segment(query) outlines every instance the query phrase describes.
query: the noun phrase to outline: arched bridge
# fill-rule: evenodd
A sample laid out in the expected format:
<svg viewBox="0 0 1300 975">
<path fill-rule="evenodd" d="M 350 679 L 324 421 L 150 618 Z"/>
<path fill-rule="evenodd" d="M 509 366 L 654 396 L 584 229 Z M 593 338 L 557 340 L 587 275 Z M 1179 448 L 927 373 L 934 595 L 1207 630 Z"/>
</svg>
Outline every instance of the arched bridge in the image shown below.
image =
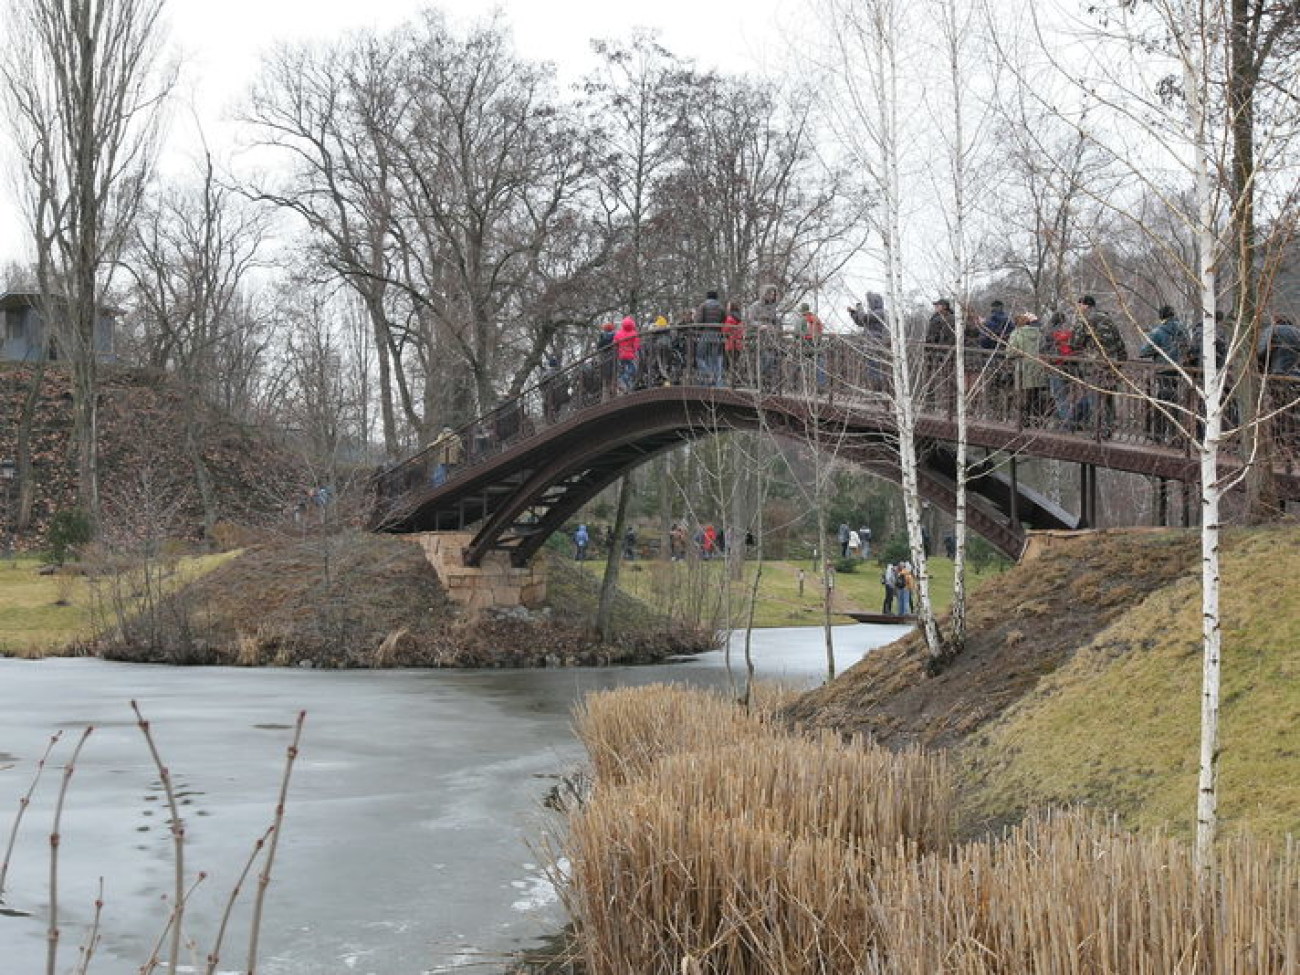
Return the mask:
<svg viewBox="0 0 1300 975">
<path fill-rule="evenodd" d="M 524 565 L 545 541 L 600 491 L 643 462 L 688 441 L 728 430 L 763 430 L 800 440 L 898 482 L 897 440 L 889 376 L 879 350 L 860 336 L 829 336 L 817 342 L 750 335 L 745 349 L 726 350 L 721 335 L 699 327 L 645 332 L 640 353 L 629 370 L 609 351 L 583 359 L 377 476 L 372 529 L 391 533 L 476 529 L 464 562 L 476 566 L 490 550 L 506 550 L 515 565 Z M 1028 394 L 1015 388 L 1013 363 L 999 350 L 968 350 L 964 368 L 971 380 L 967 442 L 985 457 L 968 468 L 969 526 L 1010 557 L 1018 557 L 1029 529 L 1087 527 L 1095 520 L 1097 467 L 1189 483 L 1198 479 L 1197 458 L 1148 399 L 1100 389 L 1148 391 L 1192 403 L 1192 389 L 1173 390 L 1149 363 L 1127 362 L 1102 382 L 1090 372 L 1106 367 L 1084 360 L 1061 365 L 1054 393 Z M 951 513 L 956 503 L 954 354 L 949 347 L 919 347 L 915 350 L 920 494 Z M 1069 512 L 1018 481 L 1015 458 L 1052 458 L 1079 464 L 1081 511 Z M 1277 479 L 1284 499 L 1300 499 L 1300 480 L 1286 452 Z"/>
</svg>

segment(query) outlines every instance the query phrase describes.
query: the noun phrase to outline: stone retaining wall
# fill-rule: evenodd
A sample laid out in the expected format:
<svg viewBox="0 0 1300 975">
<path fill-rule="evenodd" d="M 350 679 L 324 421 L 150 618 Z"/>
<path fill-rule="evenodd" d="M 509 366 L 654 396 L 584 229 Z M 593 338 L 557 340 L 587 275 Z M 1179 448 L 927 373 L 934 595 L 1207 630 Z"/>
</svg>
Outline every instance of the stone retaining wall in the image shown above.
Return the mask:
<svg viewBox="0 0 1300 975">
<path fill-rule="evenodd" d="M 472 540 L 472 532 L 429 532 L 412 535 L 421 546 L 450 598 L 474 614 L 490 608 L 505 608 L 522 606 L 528 609 L 539 609 L 546 600 L 546 583 L 545 560 L 537 557 L 528 567 L 516 568 L 510 565 L 508 553 L 490 551 L 477 568 L 463 565 L 462 553 Z"/>
</svg>

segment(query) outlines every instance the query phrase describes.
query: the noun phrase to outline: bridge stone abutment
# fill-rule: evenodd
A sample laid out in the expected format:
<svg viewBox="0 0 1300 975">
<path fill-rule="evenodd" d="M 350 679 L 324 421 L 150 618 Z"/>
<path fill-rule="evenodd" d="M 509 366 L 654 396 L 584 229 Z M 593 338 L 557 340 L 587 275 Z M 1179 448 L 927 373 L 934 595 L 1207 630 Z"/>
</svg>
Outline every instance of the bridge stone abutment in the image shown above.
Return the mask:
<svg viewBox="0 0 1300 975">
<path fill-rule="evenodd" d="M 410 536 L 419 543 L 450 598 L 475 615 L 489 609 L 503 609 L 519 607 L 538 609 L 544 604 L 547 592 L 545 558 L 534 558 L 526 567 L 513 567 L 508 552 L 490 551 L 478 566 L 470 567 L 463 563 L 463 553 L 474 538 L 474 533 L 443 531 L 416 533 Z"/>
</svg>

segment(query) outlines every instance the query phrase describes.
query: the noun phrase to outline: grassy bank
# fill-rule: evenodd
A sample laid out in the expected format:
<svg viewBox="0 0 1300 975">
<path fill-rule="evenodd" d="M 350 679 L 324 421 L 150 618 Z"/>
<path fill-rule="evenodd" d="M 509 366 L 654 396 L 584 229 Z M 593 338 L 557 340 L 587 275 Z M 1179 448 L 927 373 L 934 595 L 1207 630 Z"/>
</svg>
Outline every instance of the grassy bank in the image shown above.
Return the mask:
<svg viewBox="0 0 1300 975">
<path fill-rule="evenodd" d="M 131 572 L 120 567 L 105 566 L 98 570 L 93 564 L 70 566 L 52 574 L 41 575 L 38 571 L 45 562 L 33 556 L 0 561 L 0 655 L 38 657 L 63 652 L 65 648 L 92 640 L 96 634 L 97 616 L 102 617 L 115 581 L 123 582 L 121 607 L 128 612 L 135 612 L 142 603 L 142 595 Z M 235 553 L 180 558 L 160 567 L 162 592 L 169 592 L 200 577 L 233 557 Z"/>
<path fill-rule="evenodd" d="M 949 749 L 961 782 L 962 831 L 972 832 L 1018 822 L 1029 810 L 1049 804 L 1082 804 L 1116 815 L 1125 827 L 1165 829 L 1189 837 L 1194 829 L 1201 682 L 1199 540 L 1195 531 L 1111 532 L 1081 535 L 991 580 L 974 595 L 967 650 L 938 678 L 924 676 L 924 650 L 915 635 L 872 653 L 829 685 L 811 692 L 790 708 L 789 717 L 807 726 L 865 734 L 894 748 L 915 744 Z M 1222 547 L 1223 672 L 1219 811 L 1223 827 L 1281 838 L 1300 832 L 1300 714 L 1300 529 L 1293 525 L 1227 532 Z"/>
<path fill-rule="evenodd" d="M 0 654 L 15 656 L 42 656 L 72 642 L 88 638 L 92 632 L 89 593 L 83 576 L 41 576 L 37 571 L 42 562 L 32 557 L 0 562 Z"/>
<path fill-rule="evenodd" d="M 1219 887 L 1201 887 L 1184 844 L 1158 835 L 1129 833 L 1079 813 L 1034 818 L 996 840 L 955 843 L 948 830 L 955 797 L 943 758 L 912 750 L 896 753 L 829 733 L 791 734 L 765 712 L 748 712 L 705 692 L 659 687 L 593 694 L 576 721 L 597 773 L 592 799 L 571 813 L 562 888 L 576 927 L 575 952 L 589 975 L 722 975 L 809 972 L 935 973 L 1082 972 L 1109 975 L 1149 972 L 1218 975 L 1295 971 L 1300 925 L 1300 856 L 1239 839 L 1223 844 Z"/>
<path fill-rule="evenodd" d="M 593 577 L 561 560 L 550 566 L 550 608 L 537 614 L 487 614 L 473 619 L 448 600 L 435 573 L 419 547 L 406 538 L 357 532 L 268 538 L 237 553 L 134 564 L 93 558 L 52 576 L 38 575 L 39 562 L 28 558 L 0 564 L 0 654 L 40 656 L 90 648 L 109 659 L 159 663 L 353 667 L 436 666 L 542 666 L 648 662 L 710 648 L 713 632 L 676 622 L 622 591 L 615 598 L 612 635 L 602 641 L 591 630 L 598 594 Z"/>
<path fill-rule="evenodd" d="M 762 563 L 746 562 L 743 580 L 728 580 L 724 561 L 636 561 L 623 564 L 619 584 L 639 598 L 663 610 L 691 618 L 723 620 L 730 614 L 734 626 L 743 626 L 756 575 L 758 580 L 754 625 L 760 627 L 821 625 L 824 611 L 824 599 L 819 576 L 811 562 L 769 560 Z M 880 612 L 883 600 L 881 569 L 873 560 L 858 563 L 852 572 L 837 571 L 832 599 L 833 619 L 836 624 L 848 623 L 845 611 Z M 930 559 L 932 598 L 939 612 L 945 612 L 951 603 L 953 564 L 948 558 Z M 1000 573 L 1001 568 L 990 568 L 980 572 L 968 571 L 968 587 Z M 585 562 L 586 571 L 598 575 L 604 571 L 604 562 Z"/>
</svg>

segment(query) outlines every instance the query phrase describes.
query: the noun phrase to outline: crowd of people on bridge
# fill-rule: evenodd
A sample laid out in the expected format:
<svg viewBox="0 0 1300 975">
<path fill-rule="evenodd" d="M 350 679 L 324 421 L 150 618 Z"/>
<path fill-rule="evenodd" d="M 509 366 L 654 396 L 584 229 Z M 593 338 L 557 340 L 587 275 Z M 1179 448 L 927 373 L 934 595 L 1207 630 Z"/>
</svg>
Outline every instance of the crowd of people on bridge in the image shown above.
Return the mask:
<svg viewBox="0 0 1300 975">
<path fill-rule="evenodd" d="M 1125 363 L 1135 359 L 1150 364 L 1144 371 L 1131 371 L 1144 383 L 1148 401 L 1138 421 L 1130 409 L 1124 431 L 1155 443 L 1173 443 L 1197 410 L 1187 374 L 1202 367 L 1201 328 L 1188 327 L 1172 305 L 1161 306 L 1155 320 L 1141 332 L 1134 351 L 1112 314 L 1086 293 L 1069 310 L 1009 312 L 1003 300 L 991 300 L 985 311 L 967 305 L 959 323 L 951 299 L 936 299 L 924 331 L 922 406 L 951 414 L 956 394 L 954 348 L 960 344 L 966 352 L 966 388 L 980 396 L 983 414 L 1021 425 L 1110 437 L 1117 426 L 1116 405 L 1121 392 L 1136 388 L 1119 377 Z M 558 354 L 545 357 L 539 385 L 542 415 L 554 423 L 581 385 L 585 403 L 642 388 L 671 385 L 779 387 L 793 375 L 824 389 L 843 378 L 844 355 L 828 366 L 825 323 L 809 303 L 800 304 L 792 322 L 777 286 L 767 284 L 747 307 L 710 289 L 699 304 L 679 311 L 673 321 L 659 313 L 644 330 L 632 315 L 598 326 L 595 355 L 575 374 L 564 371 Z M 533 422 L 521 403 L 500 409 L 462 435 L 445 428 L 429 449 L 429 481 L 441 485 L 453 468 L 496 443 L 508 442 Z M 886 308 L 880 295 L 873 293 L 846 309 L 853 326 L 854 384 L 888 394 L 892 388 Z M 1300 327 L 1279 313 L 1261 329 L 1256 350 L 1261 370 L 1268 375 L 1300 380 Z M 1300 433 L 1300 424 L 1290 421 L 1297 410 L 1285 409 L 1275 423 L 1281 439 Z M 1219 367 L 1231 368 L 1222 329 L 1214 347 Z M 1272 406 L 1289 405 L 1295 394 L 1289 386 L 1275 396 Z M 1229 425 L 1234 422 L 1234 404 L 1229 404 Z"/>
<path fill-rule="evenodd" d="M 1150 404 L 1144 412 L 1144 438 L 1161 444 L 1174 440 L 1178 421 L 1197 412 L 1188 377 L 1204 365 L 1201 328 L 1187 326 L 1172 305 L 1163 305 L 1151 325 L 1141 331 L 1135 357 L 1114 317 L 1090 295 L 1082 295 L 1071 312 L 1055 310 L 1045 320 L 1031 310 L 1009 316 L 1002 301 L 992 300 L 984 317 L 970 307 L 959 325 L 949 299 L 936 299 L 927 327 L 928 365 L 939 404 L 951 406 L 953 359 L 951 351 L 959 342 L 967 352 L 967 389 L 980 384 L 995 406 L 1002 399 L 1021 426 L 1049 426 L 1068 431 L 1093 430 L 1108 438 L 1116 428 L 1116 400 L 1121 388 L 1147 394 Z M 1256 350 L 1260 371 L 1271 376 L 1300 379 L 1300 331 L 1285 315 L 1277 314 L 1261 331 Z M 1147 385 L 1122 384 L 1118 373 L 1134 358 L 1150 363 L 1146 372 L 1132 373 Z M 1230 368 L 1221 312 L 1215 345 L 1215 361 L 1220 368 Z M 1300 388 L 1287 386 L 1278 394 L 1290 402 Z"/>
<path fill-rule="evenodd" d="M 1192 406 L 1186 371 L 1202 367 L 1201 329 L 1187 327 L 1173 307 L 1165 305 L 1132 350 L 1114 316 L 1086 293 L 1068 310 L 1055 310 L 1042 317 L 1030 310 L 1011 314 L 1002 300 L 991 300 L 984 315 L 972 305 L 958 322 L 950 299 L 936 299 L 924 335 L 930 382 L 924 387 L 936 406 L 951 408 L 955 394 L 950 350 L 960 343 L 967 351 L 967 390 L 980 389 L 1001 413 L 1022 425 L 1111 434 L 1116 426 L 1117 370 L 1134 359 L 1152 364 L 1143 375 L 1154 406 L 1147 413 L 1145 436 L 1159 443 L 1174 438 L 1174 405 Z M 700 305 L 682 310 L 671 327 L 668 317 L 659 314 L 644 332 L 632 316 L 600 326 L 598 382 L 614 392 L 664 385 L 734 386 L 760 379 L 767 385 L 779 382 L 780 355 L 804 364 L 819 388 L 827 385 L 823 321 L 808 303 L 801 304 L 790 331 L 778 288 L 767 285 L 748 309 L 709 290 Z M 867 359 L 866 368 L 855 375 L 866 386 L 888 392 L 892 378 L 888 364 L 889 332 L 883 298 L 873 293 L 847 310 Z M 1257 353 L 1264 373 L 1300 379 L 1300 328 L 1280 313 L 1261 331 Z M 1221 336 L 1216 345 L 1219 364 L 1226 367 L 1226 344 Z"/>
<path fill-rule="evenodd" d="M 631 314 L 616 324 L 610 320 L 599 325 L 595 345 L 598 367 L 583 378 L 584 382 L 601 383 L 609 391 L 626 392 L 634 389 L 685 383 L 710 387 L 735 386 L 752 375 L 748 357 L 757 351 L 760 369 L 769 375 L 775 367 L 777 343 L 792 336 L 786 329 L 786 317 L 778 288 L 768 285 L 746 309 L 737 301 L 724 302 L 717 291 L 709 290 L 700 304 L 679 311 L 671 322 L 666 314 L 657 314 L 644 329 Z M 793 337 L 813 351 L 825 333 L 824 323 L 808 303 L 800 304 Z M 772 352 L 766 355 L 761 348 L 762 342 L 768 342 Z"/>
</svg>

